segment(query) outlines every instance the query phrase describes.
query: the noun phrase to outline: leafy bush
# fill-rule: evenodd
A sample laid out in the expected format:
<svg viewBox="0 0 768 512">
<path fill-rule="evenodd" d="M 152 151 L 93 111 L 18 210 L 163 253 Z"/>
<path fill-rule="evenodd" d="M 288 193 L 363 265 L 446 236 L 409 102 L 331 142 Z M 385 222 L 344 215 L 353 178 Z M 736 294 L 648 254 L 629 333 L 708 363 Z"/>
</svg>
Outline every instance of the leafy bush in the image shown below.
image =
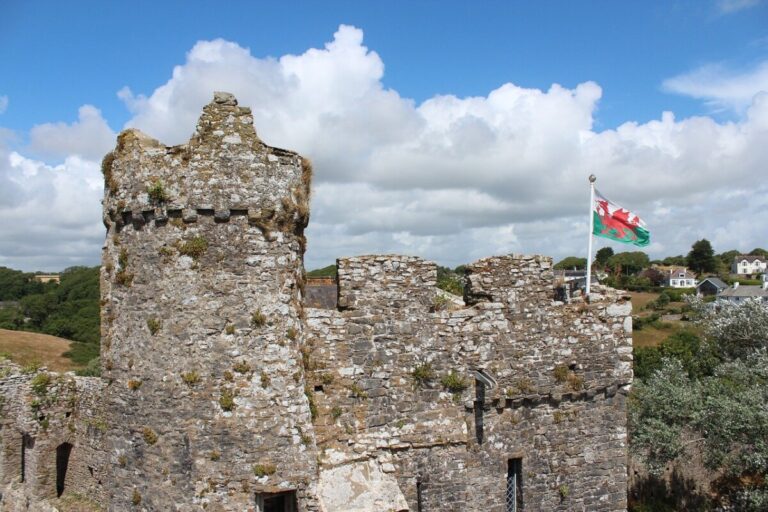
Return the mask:
<svg viewBox="0 0 768 512">
<path fill-rule="evenodd" d="M 464 277 L 455 271 L 445 267 L 439 266 L 437 268 L 437 287 L 445 291 L 455 295 L 462 296 L 464 292 Z"/>
<path fill-rule="evenodd" d="M 630 398 L 630 413 L 631 449 L 642 459 L 653 474 L 661 474 L 669 461 L 682 460 L 694 448 L 702 454 L 705 467 L 711 472 L 720 474 L 714 506 L 729 510 L 760 511 L 768 502 L 768 445 L 765 441 L 768 437 L 768 385 L 768 307 L 757 302 L 713 307 L 694 297 L 689 300 L 692 312 L 703 332 L 703 339 L 689 333 L 681 333 L 664 341 L 657 350 L 639 349 L 636 354 L 636 373 L 638 377 Z"/>
<path fill-rule="evenodd" d="M 468 385 L 467 380 L 452 369 L 449 373 L 444 375 L 441 379 L 441 383 L 445 389 L 452 393 L 460 393 L 467 389 Z"/>
<path fill-rule="evenodd" d="M 51 382 L 51 376 L 47 373 L 39 373 L 32 379 L 30 384 L 33 391 L 38 395 L 44 395 L 47 391 L 47 389 Z"/>
<path fill-rule="evenodd" d="M 433 379 L 435 375 L 432 365 L 428 362 L 424 362 L 416 365 L 412 371 L 411 375 L 414 381 L 418 385 L 423 386 Z"/>
<path fill-rule="evenodd" d="M 163 183 L 159 180 L 155 180 L 151 185 L 147 186 L 147 193 L 149 198 L 151 202 L 158 204 L 163 203 L 169 200 L 170 198 L 164 187 Z"/>
</svg>

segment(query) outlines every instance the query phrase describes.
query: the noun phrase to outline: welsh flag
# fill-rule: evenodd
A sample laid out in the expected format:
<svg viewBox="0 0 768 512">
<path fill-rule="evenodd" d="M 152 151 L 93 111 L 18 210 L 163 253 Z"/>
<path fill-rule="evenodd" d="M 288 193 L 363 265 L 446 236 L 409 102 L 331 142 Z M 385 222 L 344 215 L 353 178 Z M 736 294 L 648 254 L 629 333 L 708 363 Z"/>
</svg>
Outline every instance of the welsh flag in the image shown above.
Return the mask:
<svg viewBox="0 0 768 512">
<path fill-rule="evenodd" d="M 642 247 L 649 245 L 650 241 L 650 234 L 645 224 L 637 215 L 606 199 L 595 189 L 595 198 L 593 206 L 593 234 L 599 236 L 625 243 L 629 243 Z"/>
</svg>

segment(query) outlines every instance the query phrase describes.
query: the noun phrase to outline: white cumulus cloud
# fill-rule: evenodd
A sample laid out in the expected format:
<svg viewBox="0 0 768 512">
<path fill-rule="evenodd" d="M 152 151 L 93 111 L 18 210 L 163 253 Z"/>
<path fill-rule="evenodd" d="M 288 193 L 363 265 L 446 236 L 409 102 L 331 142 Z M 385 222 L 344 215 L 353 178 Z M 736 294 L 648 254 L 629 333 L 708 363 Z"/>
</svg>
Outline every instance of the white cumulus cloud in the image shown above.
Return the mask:
<svg viewBox="0 0 768 512">
<path fill-rule="evenodd" d="M 50 123 L 34 126 L 30 132 L 30 146 L 31 150 L 47 158 L 60 159 L 73 155 L 77 155 L 85 159 L 98 160 L 115 145 L 116 135 L 108 125 L 97 108 L 90 105 L 83 105 L 78 112 L 78 120 L 70 124 L 62 123 Z"/>
<path fill-rule="evenodd" d="M 93 265 L 97 261 L 105 230 L 101 222 L 99 202 L 103 193 L 103 183 L 98 163 L 86 160 L 78 156 L 67 156 L 63 163 L 53 166 L 26 157 L 0 146 L 0 218 L 4 219 L 0 226 L 0 265 L 20 269 L 58 270 L 75 265 Z"/>
<path fill-rule="evenodd" d="M 696 69 L 690 72 L 673 77 L 664 81 L 663 86 L 667 91 L 688 96 L 705 101 L 718 110 L 731 110 L 742 113 L 752 102 L 755 96 L 760 93 L 768 92 L 768 60 L 759 63 L 751 69 L 739 72 L 733 71 L 720 64 L 709 64 Z"/>
<path fill-rule="evenodd" d="M 455 265 L 493 254 L 511 252 L 544 253 L 559 257 L 586 253 L 588 174 L 597 174 L 600 192 L 640 215 L 648 224 L 654 241 L 649 250 L 653 257 L 687 252 L 694 241 L 708 236 L 719 251 L 735 248 L 747 250 L 767 243 L 768 223 L 743 221 L 763 218 L 767 185 L 764 165 L 768 158 L 768 95 L 754 86 L 728 86 L 699 97 L 741 104 L 739 121 L 719 122 L 707 116 L 680 119 L 670 112 L 660 113 L 656 120 L 640 124 L 630 120 L 615 129 L 598 131 L 593 125 L 602 92 L 598 84 L 588 81 L 570 88 L 555 84 L 544 90 L 520 87 L 509 81 L 477 97 L 435 96 L 419 104 L 382 84 L 385 66 L 379 55 L 365 46 L 361 29 L 341 25 L 330 43 L 298 54 L 264 59 L 235 43 L 219 39 L 197 42 L 166 82 L 153 91 L 138 94 L 126 87 L 118 93 L 134 116 L 128 123 L 170 145 L 184 142 L 192 135 L 201 107 L 210 101 L 214 90 L 230 91 L 253 110 L 257 132 L 266 143 L 299 151 L 313 160 L 315 172 L 307 267 L 326 265 L 337 257 L 363 253 L 410 253 Z M 99 218 L 101 190 L 84 177 L 100 182 L 95 161 L 114 144 L 114 135 L 93 107 L 82 107 L 79 120 L 71 125 L 53 124 L 33 130 L 31 146 L 41 153 L 73 155 L 57 168 L 17 155 L 0 169 L 15 180 L 0 183 L 0 205 L 18 203 L 19 212 L 44 203 L 51 186 L 22 171 L 26 165 L 45 177 L 70 175 L 55 191 L 62 199 L 73 186 L 89 189 L 86 211 L 74 210 L 78 226 L 94 225 L 94 233 L 102 233 Z M 63 252 L 29 244 L 27 254 Z M 89 246 L 94 262 L 99 258 L 96 235 Z M 0 227 L 0 236 L 8 236 L 9 227 Z"/>
</svg>

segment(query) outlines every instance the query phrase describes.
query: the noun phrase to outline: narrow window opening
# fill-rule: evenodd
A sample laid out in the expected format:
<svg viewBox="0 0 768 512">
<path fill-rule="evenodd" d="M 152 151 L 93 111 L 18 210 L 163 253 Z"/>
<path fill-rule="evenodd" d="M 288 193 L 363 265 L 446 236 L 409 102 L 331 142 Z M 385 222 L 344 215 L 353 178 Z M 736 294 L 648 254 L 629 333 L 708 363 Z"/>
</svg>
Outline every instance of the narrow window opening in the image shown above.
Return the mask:
<svg viewBox="0 0 768 512">
<path fill-rule="evenodd" d="M 67 472 L 70 454 L 73 446 L 69 443 L 63 443 L 56 448 L 56 486 L 57 496 L 59 497 L 63 494 L 65 487 L 66 474 Z"/>
<path fill-rule="evenodd" d="M 256 512 L 297 512 L 296 491 L 287 491 L 289 492 L 256 494 Z"/>
<path fill-rule="evenodd" d="M 314 391 L 317 392 L 324 392 L 324 388 L 323 385 L 315 385 L 314 387 Z"/>
<path fill-rule="evenodd" d="M 27 434 L 23 434 L 21 442 L 21 465 L 20 469 L 21 473 L 21 482 L 25 482 L 26 478 L 26 466 L 27 450 L 34 448 L 34 440 L 31 436 Z"/>
<path fill-rule="evenodd" d="M 417 512 L 422 512 L 423 510 L 422 486 L 422 482 L 420 478 L 419 477 L 416 482 L 417 507 Z"/>
<path fill-rule="evenodd" d="M 522 479 L 522 458 L 508 459 L 507 487 L 506 492 L 506 512 L 519 512 L 523 510 Z"/>
<path fill-rule="evenodd" d="M 482 444 L 484 440 L 484 430 L 483 417 L 485 401 L 485 392 L 486 388 L 485 383 L 478 379 L 475 379 L 475 389 L 476 393 L 474 410 L 476 439 L 478 444 Z"/>
</svg>

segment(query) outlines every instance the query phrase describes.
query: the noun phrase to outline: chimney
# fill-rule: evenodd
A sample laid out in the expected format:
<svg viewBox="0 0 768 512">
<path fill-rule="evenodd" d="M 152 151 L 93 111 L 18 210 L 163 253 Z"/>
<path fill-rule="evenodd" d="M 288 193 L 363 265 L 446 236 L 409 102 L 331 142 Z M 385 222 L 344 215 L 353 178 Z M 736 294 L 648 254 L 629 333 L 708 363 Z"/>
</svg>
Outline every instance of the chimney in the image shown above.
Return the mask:
<svg viewBox="0 0 768 512">
<path fill-rule="evenodd" d="M 737 289 L 739 286 L 739 282 L 737 281 L 733 283 L 733 289 Z"/>
</svg>

